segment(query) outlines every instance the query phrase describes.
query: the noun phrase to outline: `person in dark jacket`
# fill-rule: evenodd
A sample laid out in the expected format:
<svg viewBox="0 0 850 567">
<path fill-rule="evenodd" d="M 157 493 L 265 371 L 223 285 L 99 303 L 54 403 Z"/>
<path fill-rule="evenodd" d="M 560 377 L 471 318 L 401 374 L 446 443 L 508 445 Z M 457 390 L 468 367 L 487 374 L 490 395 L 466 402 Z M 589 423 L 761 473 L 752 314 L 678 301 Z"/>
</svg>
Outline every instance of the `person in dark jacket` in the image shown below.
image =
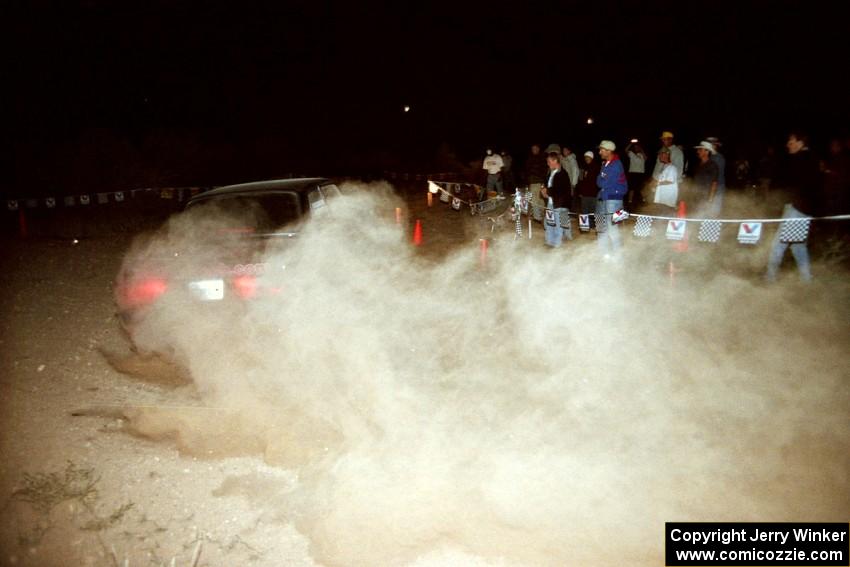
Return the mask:
<svg viewBox="0 0 850 567">
<path fill-rule="evenodd" d="M 788 197 L 784 206 L 782 218 L 808 218 L 817 207 L 820 187 L 820 176 L 819 161 L 809 149 L 807 136 L 799 132 L 791 132 L 786 145 L 788 155 L 774 186 L 778 189 L 787 191 Z M 782 230 L 791 223 L 782 223 L 774 240 L 768 263 L 766 278 L 768 282 L 774 282 L 786 250 L 790 247 L 802 280 L 807 283 L 811 281 L 810 260 L 807 245 L 807 236 L 789 235 L 789 231 Z"/>
<path fill-rule="evenodd" d="M 540 197 L 540 190 L 548 172 L 546 161 L 546 157 L 541 152 L 540 145 L 534 144 L 529 155 L 526 160 L 524 169 L 525 181 L 532 195 L 532 203 L 541 207 L 543 203 Z"/>
<path fill-rule="evenodd" d="M 553 204 L 554 208 L 570 208 L 571 187 L 569 175 L 565 170 L 561 168 L 559 153 L 552 152 L 547 155 L 547 163 L 549 171 L 541 189 L 541 195 L 545 203 L 550 196 L 553 200 Z"/>
<path fill-rule="evenodd" d="M 584 163 L 579 175 L 579 180 L 576 186 L 576 191 L 579 201 L 577 209 L 583 214 L 590 215 L 590 224 L 593 225 L 598 191 L 596 181 L 601 166 L 599 160 L 595 160 L 595 156 L 592 151 L 588 151 L 583 155 Z"/>
</svg>

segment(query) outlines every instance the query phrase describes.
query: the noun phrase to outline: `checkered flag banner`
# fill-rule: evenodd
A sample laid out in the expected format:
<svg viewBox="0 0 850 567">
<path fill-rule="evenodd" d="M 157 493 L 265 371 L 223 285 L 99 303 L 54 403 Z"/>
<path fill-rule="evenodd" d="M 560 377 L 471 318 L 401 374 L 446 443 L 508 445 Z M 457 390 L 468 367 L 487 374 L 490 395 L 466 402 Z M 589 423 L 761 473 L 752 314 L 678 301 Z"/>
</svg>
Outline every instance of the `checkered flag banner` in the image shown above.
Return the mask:
<svg viewBox="0 0 850 567">
<path fill-rule="evenodd" d="M 532 216 L 536 221 L 543 221 L 544 208 L 539 205 L 535 203 L 530 203 L 531 210 Z"/>
<path fill-rule="evenodd" d="M 806 218 L 802 218 L 798 219 L 788 220 L 782 223 L 780 230 L 780 242 L 791 243 L 804 242 L 807 240 L 810 224 L 810 219 Z"/>
<path fill-rule="evenodd" d="M 653 218 L 651 217 L 641 216 L 636 218 L 636 222 L 633 233 L 637 237 L 649 237 L 652 232 L 652 226 Z"/>
<path fill-rule="evenodd" d="M 706 220 L 701 222 L 698 237 L 698 241 L 715 243 L 719 241 L 719 239 L 722 227 L 722 223 L 717 220 Z"/>
<path fill-rule="evenodd" d="M 595 221 L 596 229 L 597 233 L 605 233 L 607 230 L 606 214 L 595 213 Z"/>
</svg>

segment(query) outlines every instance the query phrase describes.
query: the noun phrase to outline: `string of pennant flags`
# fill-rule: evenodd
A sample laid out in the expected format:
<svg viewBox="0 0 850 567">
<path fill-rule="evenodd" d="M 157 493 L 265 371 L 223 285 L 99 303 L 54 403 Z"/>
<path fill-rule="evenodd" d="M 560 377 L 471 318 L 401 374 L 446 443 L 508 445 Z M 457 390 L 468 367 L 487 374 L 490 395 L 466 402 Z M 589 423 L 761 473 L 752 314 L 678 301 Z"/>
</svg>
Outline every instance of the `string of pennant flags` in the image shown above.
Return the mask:
<svg viewBox="0 0 850 567">
<path fill-rule="evenodd" d="M 184 201 L 199 193 L 210 189 L 203 187 L 181 187 L 177 188 L 145 188 L 122 191 L 87 193 L 75 195 L 69 195 L 61 197 L 51 196 L 36 198 L 6 199 L 7 211 L 17 211 L 25 209 L 34 209 L 41 208 L 52 209 L 63 207 L 89 206 L 94 204 L 101 205 L 126 202 L 127 200 L 136 198 L 141 194 L 157 196 L 162 199 Z"/>
<path fill-rule="evenodd" d="M 632 219 L 634 223 L 633 236 L 640 238 L 648 238 L 654 234 L 654 224 L 667 222 L 663 233 L 668 240 L 683 241 L 688 233 L 688 225 L 698 225 L 697 241 L 708 243 L 718 243 L 725 224 L 738 225 L 737 240 L 743 244 L 757 244 L 761 239 L 764 225 L 780 223 L 780 241 L 790 243 L 807 241 L 812 221 L 825 221 L 850 220 L 849 214 L 815 217 L 730 219 L 685 218 L 655 215 L 631 214 L 625 211 L 617 211 L 612 215 L 615 224 Z M 577 217 L 580 232 L 591 231 L 591 216 L 600 230 L 607 226 L 596 213 L 588 214 L 570 212 L 565 209 L 553 209 L 532 202 L 530 191 L 516 191 L 512 219 L 516 224 L 516 236 L 522 236 L 521 214 L 528 214 L 530 239 L 531 219 L 553 223 L 556 217 L 560 216 L 560 225 L 566 232 L 571 230 L 569 217 Z M 451 203 L 452 209 L 459 210 L 464 205 L 469 207 L 472 215 L 493 210 L 500 199 L 489 199 L 477 202 L 459 197 L 470 190 L 481 190 L 480 186 L 468 183 L 438 182 L 428 179 L 430 192 L 440 192 L 440 202 Z"/>
</svg>

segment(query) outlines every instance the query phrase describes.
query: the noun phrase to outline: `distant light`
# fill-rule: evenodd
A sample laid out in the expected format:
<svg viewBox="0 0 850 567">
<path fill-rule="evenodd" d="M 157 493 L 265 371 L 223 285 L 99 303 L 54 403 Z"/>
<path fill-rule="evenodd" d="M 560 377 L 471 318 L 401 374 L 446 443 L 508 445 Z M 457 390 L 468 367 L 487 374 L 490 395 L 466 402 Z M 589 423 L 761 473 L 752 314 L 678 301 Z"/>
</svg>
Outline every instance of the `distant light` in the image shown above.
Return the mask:
<svg viewBox="0 0 850 567">
<path fill-rule="evenodd" d="M 406 104 L 403 108 L 403 109 L 405 113 L 409 112 L 411 107 L 407 105 Z"/>
<path fill-rule="evenodd" d="M 588 117 L 586 121 L 586 122 L 588 125 L 592 125 L 594 122 L 593 118 L 592 117 Z"/>
<path fill-rule="evenodd" d="M 638 143 L 639 140 L 637 138 L 633 138 L 632 140 L 631 138 L 631 143 Z"/>
<path fill-rule="evenodd" d="M 72 242 L 73 245 L 75 245 L 79 243 L 79 240 L 77 239 L 73 239 Z"/>
</svg>

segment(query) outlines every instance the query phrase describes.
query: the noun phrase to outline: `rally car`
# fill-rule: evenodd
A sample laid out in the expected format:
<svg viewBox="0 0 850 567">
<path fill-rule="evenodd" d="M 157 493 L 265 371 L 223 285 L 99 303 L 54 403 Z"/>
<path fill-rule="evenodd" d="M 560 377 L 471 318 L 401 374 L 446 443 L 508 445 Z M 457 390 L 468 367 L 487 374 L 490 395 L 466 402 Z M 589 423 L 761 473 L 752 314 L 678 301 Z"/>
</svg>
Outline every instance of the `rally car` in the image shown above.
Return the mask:
<svg viewBox="0 0 850 567">
<path fill-rule="evenodd" d="M 280 292 L 279 288 L 267 282 L 277 282 L 280 278 L 261 278 L 268 268 L 262 261 L 262 254 L 271 239 L 293 239 L 307 220 L 332 208 L 334 200 L 341 195 L 339 188 L 327 178 L 302 178 L 248 183 L 217 188 L 197 195 L 190 199 L 180 217 L 169 223 L 166 236 L 154 241 L 156 245 L 142 246 L 128 254 L 116 279 L 114 288 L 119 320 L 131 337 L 134 330 L 157 305 L 167 300 L 212 304 L 233 300 L 240 301 Z"/>
</svg>

